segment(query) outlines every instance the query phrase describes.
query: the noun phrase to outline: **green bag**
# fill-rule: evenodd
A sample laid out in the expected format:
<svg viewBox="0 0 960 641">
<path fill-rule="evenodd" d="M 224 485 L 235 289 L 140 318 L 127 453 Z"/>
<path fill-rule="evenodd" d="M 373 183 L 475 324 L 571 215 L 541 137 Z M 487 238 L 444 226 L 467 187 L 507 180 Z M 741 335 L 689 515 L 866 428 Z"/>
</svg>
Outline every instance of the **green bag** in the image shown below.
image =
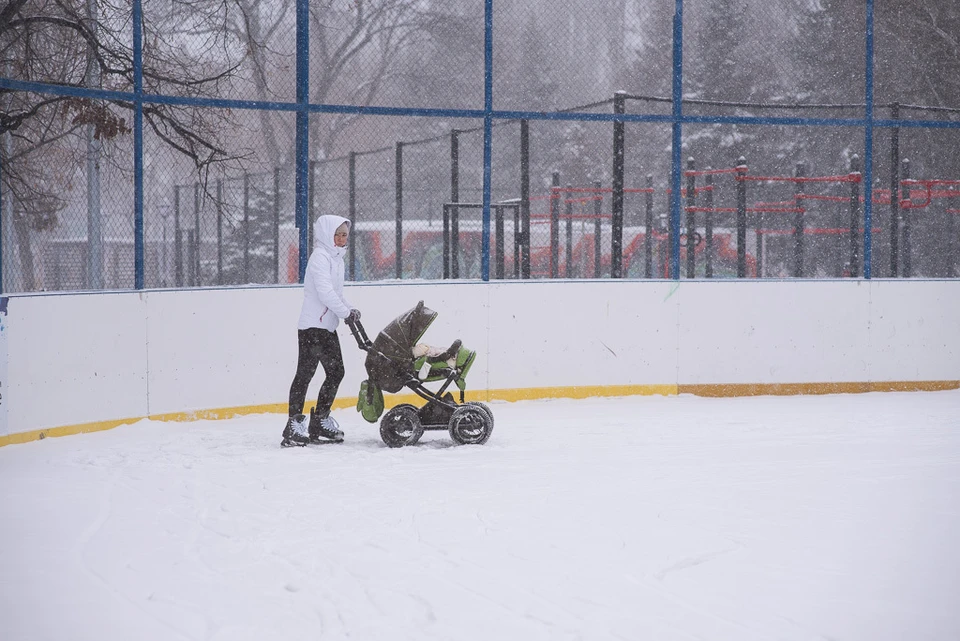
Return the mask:
<svg viewBox="0 0 960 641">
<path fill-rule="evenodd" d="M 373 423 L 377 422 L 384 410 L 384 399 L 381 389 L 374 382 L 365 379 L 361 384 L 360 392 L 358 398 L 357 409 L 366 421 Z"/>
</svg>

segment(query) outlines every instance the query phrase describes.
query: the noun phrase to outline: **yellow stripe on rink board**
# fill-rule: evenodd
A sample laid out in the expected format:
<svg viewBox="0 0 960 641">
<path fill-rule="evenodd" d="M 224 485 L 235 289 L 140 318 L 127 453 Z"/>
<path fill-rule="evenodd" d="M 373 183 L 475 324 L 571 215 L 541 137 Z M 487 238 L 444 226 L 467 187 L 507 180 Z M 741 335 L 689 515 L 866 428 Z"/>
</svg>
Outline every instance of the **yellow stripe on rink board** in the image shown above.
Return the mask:
<svg viewBox="0 0 960 641">
<path fill-rule="evenodd" d="M 86 423 L 77 425 L 61 426 L 27 432 L 16 433 L 0 437 L 0 447 L 7 445 L 30 442 L 44 439 L 48 437 L 55 437 L 108 430 L 123 425 L 131 424 L 143 419 L 139 418 L 124 419 L 98 422 Z"/>
<path fill-rule="evenodd" d="M 632 385 L 610 386 L 580 386 L 489 390 L 486 394 L 487 398 L 478 400 L 500 400 L 512 402 L 524 400 L 537 400 L 558 398 L 577 399 L 596 397 L 642 396 L 653 395 L 676 395 L 678 391 L 678 385 Z"/>
<path fill-rule="evenodd" d="M 690 394 L 708 397 L 724 397 L 770 395 L 804 395 L 904 391 L 938 391 L 960 389 L 960 380 L 946 381 L 898 381 L 858 383 L 703 384 L 546 387 L 468 391 L 465 396 L 467 400 L 488 402 L 557 399 L 579 399 L 595 397 Z M 257 405 L 161 414 L 139 417 L 54 427 L 45 429 L 0 436 L 0 447 L 55 437 L 108 430 L 123 425 L 128 425 L 144 420 L 187 422 L 198 420 L 218 420 L 256 414 L 287 414 L 287 403 L 274 403 Z M 386 394 L 385 403 L 389 408 L 402 403 L 423 403 L 416 394 Z M 358 397 L 340 397 L 333 404 L 334 409 L 354 408 Z M 312 407 L 311 403 L 306 406 L 305 411 Z"/>
<path fill-rule="evenodd" d="M 754 384 L 683 384 L 678 386 L 678 393 L 710 397 L 729 397 L 771 395 L 815 395 L 878 392 L 903 391 L 940 391 L 960 388 L 960 381 L 915 381 L 889 382 L 838 382 L 802 383 Z"/>
</svg>

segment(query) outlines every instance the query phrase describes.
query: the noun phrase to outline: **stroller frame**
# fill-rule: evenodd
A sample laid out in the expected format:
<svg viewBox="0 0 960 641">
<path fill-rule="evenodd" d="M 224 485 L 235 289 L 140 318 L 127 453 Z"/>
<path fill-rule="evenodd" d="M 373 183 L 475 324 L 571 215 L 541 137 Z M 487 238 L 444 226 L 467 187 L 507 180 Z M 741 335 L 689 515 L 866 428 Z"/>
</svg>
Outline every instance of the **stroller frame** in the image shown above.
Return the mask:
<svg viewBox="0 0 960 641">
<path fill-rule="evenodd" d="M 441 384 L 437 391 L 433 391 L 413 372 L 405 372 L 403 386 L 410 389 L 427 403 L 420 408 L 408 403 L 397 404 L 384 414 L 380 423 L 381 438 L 390 448 L 416 444 L 426 430 L 447 430 L 456 444 L 483 444 L 488 440 L 493 428 L 493 414 L 485 404 L 465 400 L 465 390 L 460 388 L 459 403 L 455 400 L 453 393 L 447 391 L 463 373 L 460 367 L 449 367 L 432 368 L 433 376 L 442 375 L 430 382 Z M 368 336 L 361 321 L 346 321 L 360 349 L 369 353 L 373 352 L 382 356 Z M 458 340 L 453 345 L 460 345 Z"/>
</svg>

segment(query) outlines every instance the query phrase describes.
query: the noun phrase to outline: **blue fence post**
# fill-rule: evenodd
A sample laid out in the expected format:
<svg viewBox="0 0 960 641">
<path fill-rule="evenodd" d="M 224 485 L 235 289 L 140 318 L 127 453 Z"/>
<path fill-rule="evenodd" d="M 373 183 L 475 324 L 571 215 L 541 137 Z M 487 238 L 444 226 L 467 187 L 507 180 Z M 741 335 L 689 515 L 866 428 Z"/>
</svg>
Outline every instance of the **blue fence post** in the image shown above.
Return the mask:
<svg viewBox="0 0 960 641">
<path fill-rule="evenodd" d="M 873 164 L 874 91 L 874 0 L 866 0 L 866 31 L 865 108 L 865 141 L 863 174 L 864 222 L 864 279 L 870 279 L 872 275 L 872 206 L 873 184 L 872 174 Z"/>
<path fill-rule="evenodd" d="M 3 271 L 4 251 L 6 239 L 6 231 L 3 225 L 3 200 L 2 177 L 2 152 L 0 152 L 0 296 L 5 292 L 4 288 Z"/>
<path fill-rule="evenodd" d="M 308 234 L 308 221 L 309 191 L 308 186 L 309 154 L 309 0 L 297 0 L 296 11 L 296 138 L 295 146 L 296 156 L 295 208 L 296 222 L 299 233 L 299 283 L 303 282 L 309 255 Z"/>
<path fill-rule="evenodd" d="M 141 0 L 133 0 L 133 61 L 134 83 L 134 227 L 135 289 L 140 290 L 144 288 L 144 226 L 143 203 L 143 72 L 142 49 L 142 9 Z"/>
<path fill-rule="evenodd" d="M 490 273 L 490 226 L 492 138 L 493 82 L 493 0 L 485 0 L 485 41 L 484 48 L 485 52 L 484 91 L 484 130 L 483 153 L 482 236 L 481 255 L 481 277 L 484 282 L 489 281 Z"/>
<path fill-rule="evenodd" d="M 671 247 L 670 278 L 679 280 L 680 276 L 680 213 L 682 160 L 682 122 L 683 114 L 682 105 L 683 27 L 683 0 L 675 0 L 675 14 L 673 20 L 673 70 L 672 93 L 672 154 L 671 169 L 670 230 Z"/>
</svg>

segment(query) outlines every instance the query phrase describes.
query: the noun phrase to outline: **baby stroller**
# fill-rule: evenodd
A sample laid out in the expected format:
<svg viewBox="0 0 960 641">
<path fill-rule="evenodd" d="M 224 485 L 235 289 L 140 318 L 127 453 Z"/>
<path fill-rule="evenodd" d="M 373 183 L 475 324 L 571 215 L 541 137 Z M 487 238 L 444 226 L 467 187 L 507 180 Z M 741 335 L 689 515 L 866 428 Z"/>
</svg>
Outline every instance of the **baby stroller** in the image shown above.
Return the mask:
<svg viewBox="0 0 960 641">
<path fill-rule="evenodd" d="M 396 393 L 406 386 L 427 402 L 420 409 L 411 404 L 400 404 L 387 411 L 380 422 L 380 432 L 383 442 L 390 447 L 396 448 L 417 443 L 426 430 L 447 430 L 456 444 L 484 444 L 489 439 L 494 425 L 493 414 L 484 403 L 464 401 L 466 376 L 476 357 L 476 352 L 465 348 L 458 339 L 446 350 L 441 351 L 418 343 L 438 314 L 420 301 L 414 308 L 400 315 L 383 329 L 372 343 L 359 320 L 349 325 L 360 349 L 367 352 L 365 367 L 368 377 L 361 385 L 357 408 L 368 422 L 376 422 L 384 408 L 382 392 Z M 436 393 L 425 387 L 424 382 L 437 382 L 440 386 Z M 459 403 L 448 390 L 452 384 L 459 388 Z"/>
</svg>

